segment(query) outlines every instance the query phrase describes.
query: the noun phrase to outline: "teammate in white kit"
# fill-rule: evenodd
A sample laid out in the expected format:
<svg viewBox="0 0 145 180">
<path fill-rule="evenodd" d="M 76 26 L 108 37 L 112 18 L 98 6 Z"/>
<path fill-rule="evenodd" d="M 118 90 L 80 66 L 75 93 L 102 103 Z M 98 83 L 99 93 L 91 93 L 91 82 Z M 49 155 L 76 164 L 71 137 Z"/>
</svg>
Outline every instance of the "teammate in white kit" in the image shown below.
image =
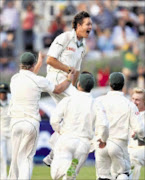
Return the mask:
<svg viewBox="0 0 145 180">
<path fill-rule="evenodd" d="M 71 70 L 74 74 L 74 79 L 72 83 L 64 92 L 58 95 L 59 94 L 50 93 L 51 97 L 53 98 L 56 103 L 56 104 L 65 97 L 75 94 L 77 91 L 75 87 L 73 86 L 75 85 L 80 71 L 81 65 L 81 63 L 86 52 L 86 47 L 85 38 L 88 38 L 90 32 L 92 28 L 92 22 L 90 16 L 87 12 L 83 11 L 75 15 L 75 16 L 72 22 L 72 31 L 68 31 L 63 33 L 56 37 L 56 38 L 51 45 L 48 52 L 47 67 L 47 77 L 46 77 L 49 81 L 54 83 L 56 84 L 60 83 L 64 80 L 65 80 L 67 75 Z M 51 153 L 44 158 L 43 161 L 45 164 L 50 165 L 53 157 L 53 151 L 51 151 Z M 55 133 L 51 136 L 51 140 L 52 144 L 55 144 L 55 142 L 59 135 Z"/>
<path fill-rule="evenodd" d="M 65 32 L 56 37 L 52 44 L 51 45 L 48 52 L 47 64 L 47 77 L 49 81 L 54 83 L 57 84 L 61 82 L 66 79 L 67 74 L 72 70 L 75 74 L 74 80 L 72 84 L 62 93 L 58 95 L 52 93 L 50 94 L 53 98 L 56 103 L 57 103 L 64 97 L 72 95 L 76 92 L 76 90 L 73 86 L 76 82 L 81 67 L 81 63 L 83 58 L 85 54 L 86 49 L 85 38 L 87 38 L 92 28 L 92 22 L 90 16 L 87 12 L 83 11 L 82 11 L 75 16 L 72 22 L 72 26 L 74 30 Z"/>
<path fill-rule="evenodd" d="M 36 64 L 36 59 L 33 54 L 29 52 L 25 52 L 20 58 L 21 68 L 19 72 L 13 76 L 10 83 L 11 95 L 11 99 L 10 110 L 9 110 L 11 118 L 11 127 L 12 149 L 12 160 L 9 173 L 9 179 L 14 180 L 31 180 L 32 170 L 33 158 L 35 154 L 39 131 L 40 120 L 39 107 L 39 101 L 41 96 L 41 92 L 47 92 L 60 93 L 66 89 L 70 84 L 73 79 L 73 75 L 70 73 L 65 81 L 60 84 L 55 86 L 53 83 L 49 82 L 45 77 L 38 76 L 33 72 L 36 72 L 36 68 L 39 64 Z M 40 62 L 43 54 L 39 53 L 38 63 Z"/>
<path fill-rule="evenodd" d="M 124 77 L 122 73 L 118 72 L 115 72 L 110 75 L 110 83 L 111 91 L 108 92 L 107 95 L 102 96 L 97 98 L 97 101 L 102 103 L 106 112 L 107 118 L 109 121 L 109 137 L 107 141 L 107 144 L 105 148 L 100 150 L 101 149 L 97 148 L 95 153 L 96 163 L 96 167 L 97 175 L 99 180 L 108 180 L 110 179 L 125 180 L 129 179 L 131 169 L 128 151 L 128 144 L 129 128 L 133 129 L 133 131 L 137 134 L 139 138 L 143 139 L 144 135 L 144 131 L 143 124 L 139 115 L 138 109 L 137 108 L 134 103 L 128 100 L 124 95 L 122 91 L 122 89 L 124 85 Z"/>
<path fill-rule="evenodd" d="M 77 94 L 65 98 L 57 105 L 56 110 L 52 115 L 50 122 L 54 130 L 60 134 L 60 136 L 54 147 L 54 158 L 51 165 L 51 173 L 52 179 L 57 180 L 63 176 L 63 180 L 66 179 L 76 179 L 76 175 L 77 175 L 81 167 L 84 163 L 89 153 L 90 149 L 91 141 L 94 136 L 94 130 L 95 134 L 98 138 L 99 144 L 100 142 L 100 147 L 104 147 L 106 145 L 106 141 L 108 137 L 108 122 L 105 113 L 101 104 L 96 104 L 95 99 L 91 96 L 90 92 L 94 85 L 94 77 L 89 73 L 85 72 L 80 74 L 78 83 L 77 84 L 78 91 Z M 76 168 L 72 169 L 74 164 L 72 166 L 71 162 L 76 163 Z M 62 123 L 60 124 L 61 119 Z"/>
<path fill-rule="evenodd" d="M 129 145 L 129 149 L 131 164 L 133 168 L 133 174 L 132 179 L 137 180 L 139 180 L 141 167 L 144 166 L 145 166 L 145 142 L 144 142 L 140 140 L 135 136 L 134 135 L 134 139 L 137 139 L 135 140 L 134 141 L 132 137 Z M 144 127 L 144 132 L 145 130 L 145 90 L 140 88 L 135 88 L 133 89 L 132 100 L 137 107 L 138 107 Z"/>
<path fill-rule="evenodd" d="M 9 105 L 8 98 L 7 96 L 9 91 L 9 87 L 8 84 L 4 83 L 0 83 L 0 179 L 2 180 L 6 180 L 7 178 L 7 164 L 8 156 L 10 156 L 10 146 L 11 148 L 10 141 L 10 117 L 8 115 L 8 109 Z"/>
</svg>

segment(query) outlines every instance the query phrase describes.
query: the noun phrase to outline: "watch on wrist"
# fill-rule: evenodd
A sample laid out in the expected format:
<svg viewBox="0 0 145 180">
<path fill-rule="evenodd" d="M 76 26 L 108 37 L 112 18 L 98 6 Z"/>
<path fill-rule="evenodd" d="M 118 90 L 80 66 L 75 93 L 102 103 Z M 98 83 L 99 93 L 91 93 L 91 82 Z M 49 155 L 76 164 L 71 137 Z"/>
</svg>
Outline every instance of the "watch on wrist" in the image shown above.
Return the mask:
<svg viewBox="0 0 145 180">
<path fill-rule="evenodd" d="M 72 72 L 71 71 L 71 67 L 69 67 L 69 69 L 68 73 Z"/>
</svg>

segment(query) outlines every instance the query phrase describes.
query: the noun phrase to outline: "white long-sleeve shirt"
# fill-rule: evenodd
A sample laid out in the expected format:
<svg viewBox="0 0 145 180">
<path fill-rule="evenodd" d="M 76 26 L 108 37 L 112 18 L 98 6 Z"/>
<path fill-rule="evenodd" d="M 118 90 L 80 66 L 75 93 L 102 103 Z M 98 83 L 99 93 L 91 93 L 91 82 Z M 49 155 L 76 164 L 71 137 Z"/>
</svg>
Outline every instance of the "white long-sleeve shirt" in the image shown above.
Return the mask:
<svg viewBox="0 0 145 180">
<path fill-rule="evenodd" d="M 54 86 L 53 84 L 49 82 L 46 78 L 39 76 L 28 70 L 20 70 L 20 72 L 13 76 L 11 80 L 10 86 L 11 92 L 11 99 L 10 110 L 9 108 L 10 115 L 13 119 L 20 118 L 26 118 L 24 117 L 32 118 L 36 120 L 40 121 L 39 106 L 39 101 L 41 96 L 41 92 L 53 92 L 55 87 Z"/>
<path fill-rule="evenodd" d="M 138 147 L 138 140 L 136 139 L 135 141 L 132 137 L 132 136 L 134 133 L 134 131 L 132 131 L 131 130 L 130 135 L 129 147 L 133 148 L 134 147 Z M 140 112 L 141 119 L 143 124 L 144 132 L 144 136 L 145 134 L 145 111 L 141 111 L 143 112 Z"/>
<path fill-rule="evenodd" d="M 108 122 L 106 118 L 105 113 L 101 105 L 96 104 L 94 98 L 88 93 L 83 92 L 79 91 L 77 94 L 69 97 L 67 97 L 60 101 L 51 117 L 51 124 L 54 130 L 60 133 L 60 134 L 64 134 L 73 136 L 81 138 L 85 138 L 90 140 L 92 139 L 94 135 L 95 130 L 95 134 L 105 142 L 107 140 L 108 136 Z M 62 124 L 60 124 L 60 123 L 63 118 Z"/>
<path fill-rule="evenodd" d="M 124 96 L 123 92 L 115 91 L 111 91 L 107 93 L 107 95 L 99 97 L 96 99 L 97 101 L 102 103 L 104 107 L 106 112 L 107 118 L 109 121 L 109 139 L 114 139 L 127 140 L 128 142 L 129 134 L 129 128 L 133 129 L 138 135 L 141 139 L 144 137 L 144 130 L 142 122 L 140 117 L 139 112 L 135 104 L 130 101 Z"/>
</svg>

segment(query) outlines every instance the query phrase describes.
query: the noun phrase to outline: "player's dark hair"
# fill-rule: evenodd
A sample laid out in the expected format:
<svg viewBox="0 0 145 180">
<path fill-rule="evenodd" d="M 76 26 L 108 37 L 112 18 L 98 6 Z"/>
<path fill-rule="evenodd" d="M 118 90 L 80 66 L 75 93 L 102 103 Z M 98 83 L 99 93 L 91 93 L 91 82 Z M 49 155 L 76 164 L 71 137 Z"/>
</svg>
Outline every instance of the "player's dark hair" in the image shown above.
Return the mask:
<svg viewBox="0 0 145 180">
<path fill-rule="evenodd" d="M 111 84 L 110 82 L 110 87 L 114 90 L 115 90 L 119 91 L 123 89 L 124 83 L 122 83 L 116 84 L 118 83 Z"/>
<path fill-rule="evenodd" d="M 124 75 L 120 72 L 114 72 L 112 73 L 111 73 L 109 77 L 110 87 L 114 90 L 119 91 L 123 89 L 124 83 L 125 82 Z"/>
<path fill-rule="evenodd" d="M 91 76 L 89 77 L 85 77 L 85 82 L 81 82 L 79 79 L 80 85 L 83 89 L 85 92 L 90 92 L 94 86 L 95 80 L 92 74 L 93 73 L 91 73 L 87 71 L 85 71 L 81 72 L 80 76 L 81 75 L 85 74 Z"/>
<path fill-rule="evenodd" d="M 90 16 L 88 12 L 84 11 L 83 11 L 79 13 L 75 15 L 75 16 L 72 22 L 72 29 L 73 27 L 76 31 L 77 25 L 78 24 L 80 24 L 80 26 L 83 22 L 84 17 L 85 18 L 89 18 Z"/>
<path fill-rule="evenodd" d="M 35 65 L 26 65 L 20 64 L 20 68 L 26 70 L 32 69 L 31 68 Z"/>
</svg>

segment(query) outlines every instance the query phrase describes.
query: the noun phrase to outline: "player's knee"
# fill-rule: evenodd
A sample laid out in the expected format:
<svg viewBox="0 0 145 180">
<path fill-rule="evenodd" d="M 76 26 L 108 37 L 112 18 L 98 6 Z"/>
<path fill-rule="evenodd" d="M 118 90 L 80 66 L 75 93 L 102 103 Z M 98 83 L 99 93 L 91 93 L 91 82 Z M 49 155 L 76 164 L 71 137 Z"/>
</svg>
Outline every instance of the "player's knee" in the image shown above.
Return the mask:
<svg viewBox="0 0 145 180">
<path fill-rule="evenodd" d="M 58 168 L 56 168 L 51 165 L 51 178 L 54 180 L 55 180 L 59 179 Z"/>
<path fill-rule="evenodd" d="M 60 167 L 58 166 L 57 168 L 56 164 L 53 164 L 52 162 L 51 167 L 51 176 L 53 180 L 57 180 L 61 178 L 64 174 L 61 168 L 61 165 Z"/>
<path fill-rule="evenodd" d="M 122 174 L 118 175 L 119 176 L 115 179 L 120 180 L 129 180 L 129 176 L 125 174 Z"/>
<path fill-rule="evenodd" d="M 53 180 L 57 180 L 61 177 L 60 176 L 57 172 L 58 171 L 52 170 L 51 171 L 51 177 Z"/>
</svg>

